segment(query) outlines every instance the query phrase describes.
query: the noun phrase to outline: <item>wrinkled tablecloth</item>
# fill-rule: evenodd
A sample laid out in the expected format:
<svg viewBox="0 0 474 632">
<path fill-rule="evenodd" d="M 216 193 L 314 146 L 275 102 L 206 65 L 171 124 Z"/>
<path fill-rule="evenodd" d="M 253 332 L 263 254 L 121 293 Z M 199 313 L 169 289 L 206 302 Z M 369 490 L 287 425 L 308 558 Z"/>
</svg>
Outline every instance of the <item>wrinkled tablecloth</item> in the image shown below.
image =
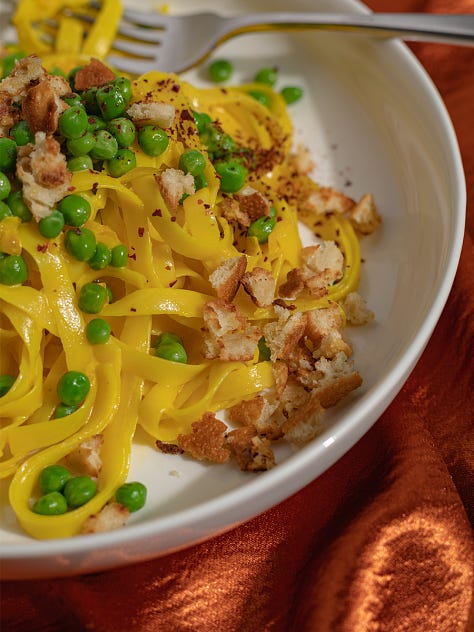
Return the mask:
<svg viewBox="0 0 474 632">
<path fill-rule="evenodd" d="M 292 630 L 322 632 L 459 632 L 474 630 L 473 592 L 474 562 L 474 305 L 474 48 L 419 43 L 410 45 L 440 91 L 454 123 L 462 154 L 468 186 L 468 204 L 465 240 L 457 275 L 444 312 L 422 357 L 397 398 L 368 433 L 342 459 L 311 484 L 275 508 L 228 533 L 192 548 L 138 565 L 92 575 L 53 580 L 6 582 L 1 587 L 1 629 L 7 632 L 67 631 L 128 632 L 162 631 L 257 632 Z M 367 5 L 378 11 L 474 12 L 474 0 L 371 0 Z"/>
</svg>

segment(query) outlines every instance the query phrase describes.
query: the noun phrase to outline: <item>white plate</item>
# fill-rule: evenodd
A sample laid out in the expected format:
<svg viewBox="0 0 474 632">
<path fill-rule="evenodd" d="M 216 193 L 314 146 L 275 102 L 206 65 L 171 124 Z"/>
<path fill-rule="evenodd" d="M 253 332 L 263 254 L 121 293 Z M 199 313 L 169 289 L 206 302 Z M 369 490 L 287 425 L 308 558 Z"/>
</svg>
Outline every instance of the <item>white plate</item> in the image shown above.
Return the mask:
<svg viewBox="0 0 474 632">
<path fill-rule="evenodd" d="M 215 54 L 234 60 L 237 82 L 249 81 L 257 68 L 276 64 L 282 73 L 279 87 L 289 83 L 304 86 L 305 99 L 291 107 L 298 139 L 310 145 L 317 164 L 315 177 L 323 183 L 340 187 L 356 199 L 367 191 L 373 192 L 385 222 L 379 233 L 363 240 L 364 267 L 361 291 L 376 314 L 376 321 L 368 327 L 349 331 L 357 365 L 364 378 L 364 385 L 349 399 L 328 414 L 324 433 L 301 451 L 278 453 L 279 464 L 274 470 L 257 475 L 240 473 L 232 465 L 208 466 L 181 457 L 164 455 L 138 442 L 133 454 L 131 477 L 148 485 L 149 501 L 124 530 L 66 540 L 34 541 L 20 532 L 9 509 L 1 509 L 0 551 L 3 578 L 34 578 L 97 571 L 149 559 L 192 544 L 229 529 L 284 500 L 326 470 L 368 430 L 400 390 L 424 348 L 445 304 L 457 266 L 464 231 L 465 189 L 462 166 L 453 129 L 439 95 L 413 55 L 399 42 L 377 42 L 359 37 L 315 32 L 298 34 L 247 35 L 226 44 Z M 293 10 L 366 11 L 355 0 L 294 0 Z M 287 0 L 235 0 L 225 3 L 227 12 L 288 9 Z M 195 10 L 198 3 L 182 0 L 170 4 L 179 11 Z M 185 78 L 200 84 L 206 83 L 200 70 L 188 73 Z M 214 9 L 214 1 L 200 1 L 199 8 Z"/>
</svg>

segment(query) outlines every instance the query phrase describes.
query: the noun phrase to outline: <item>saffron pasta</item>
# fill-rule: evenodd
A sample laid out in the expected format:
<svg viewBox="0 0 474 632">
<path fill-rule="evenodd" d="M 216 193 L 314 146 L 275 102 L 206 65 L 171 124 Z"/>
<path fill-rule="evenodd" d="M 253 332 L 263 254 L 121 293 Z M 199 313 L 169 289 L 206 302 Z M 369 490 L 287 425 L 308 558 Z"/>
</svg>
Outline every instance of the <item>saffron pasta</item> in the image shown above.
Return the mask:
<svg viewBox="0 0 474 632">
<path fill-rule="evenodd" d="M 33 216 L 28 222 L 11 213 L 0 221 L 0 248 L 4 256 L 22 256 L 29 271 L 24 283 L 0 284 L 0 372 L 16 378 L 0 400 L 0 476 L 11 478 L 9 501 L 23 529 L 35 538 L 63 538 L 90 531 L 90 520 L 113 503 L 116 490 L 127 480 L 134 434 L 138 426 L 160 450 L 186 452 L 194 457 L 219 462 L 234 457 L 241 469 L 260 470 L 273 466 L 272 441 L 305 442 L 321 432 L 321 413 L 362 383 L 350 357 L 352 350 L 342 334 L 347 319 L 355 321 L 353 306 L 362 309 L 359 296 L 361 215 L 378 218 L 370 198 L 357 203 L 334 190 L 318 186 L 298 164 L 287 107 L 282 97 L 267 87 L 268 107 L 251 97 L 253 85 L 228 88 L 196 88 L 177 77 L 156 71 L 130 81 L 132 93 L 124 117 L 133 120 L 138 134 L 128 149 L 134 156 L 134 167 L 116 177 L 106 159 L 96 159 L 92 168 L 69 172 L 65 193 L 41 216 L 36 216 L 17 165 L 47 138 L 58 139 L 59 155 L 68 153 L 57 127 L 52 131 L 37 130 L 26 151 L 19 147 L 14 186 L 22 189 Z M 99 436 L 97 493 L 88 501 L 59 515 L 43 515 L 33 510 L 41 472 L 50 465 L 65 464 Z M 80 35 L 69 44 L 58 38 L 59 49 L 43 48 L 41 81 L 50 81 L 52 69 L 90 68 L 91 57 L 104 57 L 108 44 L 89 41 L 84 49 Z M 94 267 L 68 248 L 68 233 L 90 231 L 105 249 L 126 246 L 126 264 Z M 90 212 L 86 222 L 75 228 L 67 225 L 54 237 L 45 237 L 39 226 L 65 198 L 73 193 L 87 202 Z M 90 388 L 82 402 L 65 416 L 57 417 L 59 381 L 70 370 L 88 377 Z M 157 355 L 157 339 L 169 332 L 178 337 L 188 361 L 173 361 Z M 139 142 L 140 130 L 151 125 L 167 135 L 167 147 L 158 155 L 150 155 Z M 108 296 L 99 313 L 81 309 L 81 289 L 91 284 L 105 289 Z M 245 182 L 235 190 L 224 190 L 219 166 L 230 160 L 244 167 Z M 104 344 L 92 344 L 87 335 L 87 326 L 96 315 L 109 324 L 112 334 Z M 198 126 L 201 115 L 218 135 L 232 140 L 232 150 L 212 149 Z M 180 169 L 184 155 L 197 151 L 205 163 L 197 177 Z M 16 23 L 26 52 L 38 44 L 18 13 Z M 304 248 L 300 236 L 300 222 L 314 232 L 315 244 Z M 263 238 L 253 235 L 250 226 L 259 219 L 272 227 Z M 119 16 L 115 3 L 105 3 L 105 15 Z M 65 94 L 61 95 L 63 112 L 77 106 L 64 104 Z M 157 119 L 165 113 L 172 113 L 167 124 Z M 142 114 L 159 104 L 159 114 Z M 11 128 L 4 126 L 2 136 L 8 139 Z M 365 310 L 361 320 L 368 321 L 372 315 Z M 75 460 L 75 475 L 83 473 Z M 36 57 L 24 58 L 24 67 Z"/>
</svg>

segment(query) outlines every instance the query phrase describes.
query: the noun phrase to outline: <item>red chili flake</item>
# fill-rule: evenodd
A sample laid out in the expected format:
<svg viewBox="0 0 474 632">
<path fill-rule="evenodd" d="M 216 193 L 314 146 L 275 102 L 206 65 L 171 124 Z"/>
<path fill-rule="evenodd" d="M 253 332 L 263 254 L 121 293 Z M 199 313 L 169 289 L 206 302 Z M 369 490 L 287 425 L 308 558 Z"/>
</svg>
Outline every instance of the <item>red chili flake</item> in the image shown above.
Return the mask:
<svg viewBox="0 0 474 632">
<path fill-rule="evenodd" d="M 186 109 L 182 111 L 180 116 L 181 120 L 186 121 L 184 120 L 194 121 L 194 117 L 190 111 Z"/>
<path fill-rule="evenodd" d="M 211 208 L 211 205 L 206 203 L 204 206 L 205 209 L 207 210 Z"/>
<path fill-rule="evenodd" d="M 74 191 L 75 189 L 75 187 L 73 186 L 69 186 L 67 190 L 70 192 Z"/>
<path fill-rule="evenodd" d="M 171 282 L 170 281 L 169 286 L 170 288 L 174 286 L 175 285 L 177 281 L 176 280 Z"/>
<path fill-rule="evenodd" d="M 138 310 L 136 308 L 132 307 L 130 309 L 131 312 L 135 312 Z"/>
<path fill-rule="evenodd" d="M 153 216 L 157 216 L 162 217 L 162 210 L 160 209 L 155 209 L 155 210 L 152 214 Z"/>
<path fill-rule="evenodd" d="M 173 84 L 172 88 L 171 88 L 173 92 L 178 93 L 180 90 L 181 89 L 179 85 L 177 84 Z"/>
<path fill-rule="evenodd" d="M 92 193 L 95 194 L 96 194 L 99 186 L 99 184 L 98 182 L 94 182 L 92 186 Z"/>
<path fill-rule="evenodd" d="M 197 202 L 200 206 L 202 204 L 205 202 L 201 199 L 198 199 Z"/>
<path fill-rule="evenodd" d="M 166 270 L 168 271 L 172 269 L 172 266 L 169 264 L 168 263 L 165 267 Z"/>
<path fill-rule="evenodd" d="M 145 231 L 144 227 L 138 227 L 138 235 L 140 238 L 143 237 Z"/>
<path fill-rule="evenodd" d="M 43 243 L 45 244 L 38 244 L 37 247 L 37 251 L 40 252 L 45 253 L 48 249 L 48 243 Z"/>
<path fill-rule="evenodd" d="M 176 222 L 177 219 L 176 216 L 171 216 L 170 220 L 173 222 Z"/>
</svg>

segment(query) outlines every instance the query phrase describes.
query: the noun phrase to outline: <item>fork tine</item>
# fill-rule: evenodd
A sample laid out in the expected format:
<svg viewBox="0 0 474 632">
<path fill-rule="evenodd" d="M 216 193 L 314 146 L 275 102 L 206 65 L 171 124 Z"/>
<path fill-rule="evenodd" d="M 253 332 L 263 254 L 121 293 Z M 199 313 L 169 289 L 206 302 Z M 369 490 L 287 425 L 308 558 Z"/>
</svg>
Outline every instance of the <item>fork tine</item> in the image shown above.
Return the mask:
<svg viewBox="0 0 474 632">
<path fill-rule="evenodd" d="M 140 41 L 149 42 L 153 43 L 160 42 L 166 29 L 148 28 L 143 28 L 132 26 L 125 24 L 121 24 L 118 30 L 118 33 L 123 36 Z"/>
<path fill-rule="evenodd" d="M 107 60 L 113 67 L 132 74 L 140 74 L 160 69 L 156 61 L 151 59 L 147 60 L 115 55 L 109 55 Z"/>
<path fill-rule="evenodd" d="M 132 9 L 124 9 L 122 16 L 122 19 L 128 22 L 148 27 L 159 28 L 167 28 L 174 22 L 176 22 L 176 18 L 159 13 L 148 12 L 131 10 Z"/>
<path fill-rule="evenodd" d="M 133 55 L 137 57 L 151 58 L 155 58 L 157 54 L 157 44 L 143 44 L 126 40 L 116 39 L 113 43 L 112 47 L 114 50 Z"/>
</svg>

